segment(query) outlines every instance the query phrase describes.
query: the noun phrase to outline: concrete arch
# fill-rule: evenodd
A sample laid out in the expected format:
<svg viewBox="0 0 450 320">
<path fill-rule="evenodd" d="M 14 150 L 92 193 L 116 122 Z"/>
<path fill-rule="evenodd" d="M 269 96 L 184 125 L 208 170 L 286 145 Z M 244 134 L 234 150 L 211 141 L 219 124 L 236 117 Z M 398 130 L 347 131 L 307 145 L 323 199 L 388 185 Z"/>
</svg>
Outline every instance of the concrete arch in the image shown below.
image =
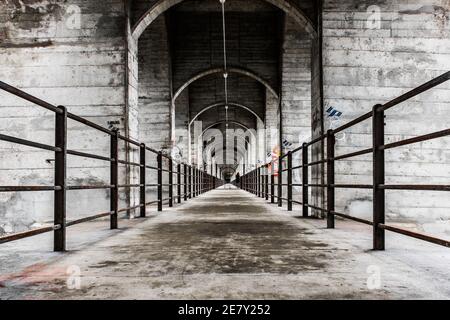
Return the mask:
<svg viewBox="0 0 450 320">
<path fill-rule="evenodd" d="M 224 106 L 225 106 L 225 102 L 219 102 L 221 103 L 216 103 L 208 106 L 204 108 L 200 111 L 193 117 L 189 123 L 189 128 L 199 116 L 210 109 L 217 107 Z M 228 105 L 244 109 L 251 113 L 262 123 L 264 123 L 264 122 L 259 115 L 250 108 L 244 105 L 238 103 L 230 102 L 229 101 Z"/>
<path fill-rule="evenodd" d="M 149 25 L 159 16 L 172 7 L 183 2 L 185 0 L 160 0 L 144 13 L 132 28 L 132 37 L 137 40 Z M 300 25 L 304 27 L 312 39 L 317 38 L 317 32 L 313 25 L 312 21 L 307 16 L 299 7 L 290 0 L 263 0 L 266 2 L 280 9 L 290 16 Z"/>
<path fill-rule="evenodd" d="M 241 156 L 242 158 L 249 157 L 252 159 L 257 156 L 255 152 L 257 145 L 257 138 L 252 130 L 244 124 L 238 121 L 231 120 L 227 122 L 235 124 L 246 130 L 250 133 L 251 136 L 250 141 L 247 141 L 247 138 L 239 137 L 246 146 L 248 145 L 250 149 L 242 149 L 239 144 L 234 148 L 235 160 Z M 208 145 L 205 150 L 211 150 L 216 148 L 216 145 L 220 149 L 225 150 L 225 146 L 223 144 L 224 141 L 215 141 L 211 143 L 213 144 Z M 228 121 L 222 120 L 214 123 L 205 128 L 202 133 L 202 138 L 206 132 L 214 127 L 219 124 L 225 123 Z"/>
<path fill-rule="evenodd" d="M 229 120 L 228 122 L 235 124 L 247 130 L 256 138 L 250 128 L 240 122 L 233 120 Z M 202 131 L 202 136 L 204 135 L 206 131 L 220 124 L 225 123 L 228 121 L 224 120 L 220 120 L 210 125 Z"/>
<path fill-rule="evenodd" d="M 176 91 L 174 95 L 172 100 L 172 104 L 174 104 L 176 100 L 185 89 L 191 84 L 200 79 L 211 75 L 225 72 L 224 68 L 212 68 L 201 72 L 197 74 L 192 77 L 187 81 L 178 89 Z M 277 92 L 273 89 L 269 83 L 260 76 L 253 72 L 242 68 L 235 67 L 231 67 L 227 69 L 227 73 L 233 73 L 243 75 L 247 77 L 251 78 L 259 82 L 263 85 L 278 99 L 279 97 Z"/>
</svg>

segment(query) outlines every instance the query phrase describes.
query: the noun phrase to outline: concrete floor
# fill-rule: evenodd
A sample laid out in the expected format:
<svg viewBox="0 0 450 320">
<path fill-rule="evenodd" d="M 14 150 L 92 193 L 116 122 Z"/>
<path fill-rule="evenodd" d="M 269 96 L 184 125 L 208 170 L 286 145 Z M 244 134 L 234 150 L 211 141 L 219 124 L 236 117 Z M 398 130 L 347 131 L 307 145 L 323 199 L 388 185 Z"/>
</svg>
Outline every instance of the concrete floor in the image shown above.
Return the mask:
<svg viewBox="0 0 450 320">
<path fill-rule="evenodd" d="M 51 233 L 2 245 L 0 253 L 0 299 L 405 299 L 409 298 L 428 299 L 450 299 L 449 249 L 391 233 L 387 234 L 387 252 L 371 252 L 371 229 L 367 226 L 339 220 L 335 230 L 327 230 L 323 220 L 297 218 L 298 212 L 291 213 L 243 191 L 220 189 L 203 195 L 191 201 L 144 220 L 120 221 L 121 230 L 109 231 L 107 221 L 87 223 L 70 228 L 68 232 L 68 253 L 51 253 Z"/>
</svg>

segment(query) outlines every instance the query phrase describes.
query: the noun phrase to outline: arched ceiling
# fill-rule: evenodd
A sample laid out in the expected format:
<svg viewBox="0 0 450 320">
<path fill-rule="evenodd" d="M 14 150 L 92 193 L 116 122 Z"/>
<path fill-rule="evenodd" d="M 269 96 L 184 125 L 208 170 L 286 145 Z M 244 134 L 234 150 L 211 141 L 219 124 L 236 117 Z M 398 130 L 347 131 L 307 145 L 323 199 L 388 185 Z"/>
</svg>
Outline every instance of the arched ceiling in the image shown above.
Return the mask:
<svg viewBox="0 0 450 320">
<path fill-rule="evenodd" d="M 151 7 L 146 10 L 132 27 L 132 35 L 137 40 L 147 27 L 157 18 L 162 14 L 171 8 L 188 0 L 160 0 L 151 2 Z M 290 16 L 305 30 L 310 34 L 311 38 L 317 37 L 317 32 L 311 20 L 305 12 L 300 7 L 298 1 L 288 0 L 261 0 L 281 10 L 286 14 Z M 246 0 L 251 1 L 253 0 Z"/>
<path fill-rule="evenodd" d="M 170 74 L 172 114 L 176 114 L 176 119 L 172 119 L 172 126 L 188 128 L 195 120 L 203 121 L 203 130 L 210 128 L 224 129 L 225 116 L 224 71 L 221 5 L 218 0 L 135 0 L 132 9 L 135 23 L 132 28 L 132 37 L 137 40 L 146 28 L 158 19 L 160 25 L 166 25 L 170 60 L 167 72 Z M 266 107 L 269 95 L 274 101 L 279 100 L 281 95 L 283 39 L 285 28 L 285 17 L 290 16 L 302 30 L 307 32 L 312 39 L 318 36 L 313 26 L 314 0 L 228 0 L 225 5 L 227 54 L 228 94 L 229 108 L 227 113 L 230 125 L 251 129 L 264 126 L 260 121 L 266 121 Z"/>
</svg>

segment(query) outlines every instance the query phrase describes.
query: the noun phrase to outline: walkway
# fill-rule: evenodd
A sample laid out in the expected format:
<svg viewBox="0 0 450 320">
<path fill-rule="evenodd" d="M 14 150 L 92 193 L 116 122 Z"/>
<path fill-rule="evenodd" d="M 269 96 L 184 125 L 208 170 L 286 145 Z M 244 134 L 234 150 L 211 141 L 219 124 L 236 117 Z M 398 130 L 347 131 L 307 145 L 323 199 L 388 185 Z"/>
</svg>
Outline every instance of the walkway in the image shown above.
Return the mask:
<svg viewBox="0 0 450 320">
<path fill-rule="evenodd" d="M 51 253 L 51 235 L 44 235 L 2 246 L 0 253 L 0 299 L 75 299 L 279 299 L 418 298 L 450 298 L 450 284 L 448 270 L 450 250 L 398 235 L 388 234 L 389 246 L 385 252 L 371 252 L 371 229 L 364 225 L 338 220 L 336 230 L 326 230 L 324 220 L 302 219 L 246 192 L 234 189 L 219 189 L 172 209 L 147 219 L 122 222 L 122 231 L 107 231 L 107 221 L 100 221 L 74 227 L 68 234 L 70 252 L 61 254 Z M 68 289 L 67 282 L 75 288 L 79 278 L 80 289 Z M 67 270 L 75 276 L 67 280 Z M 81 278 L 75 277 L 80 269 Z"/>
</svg>

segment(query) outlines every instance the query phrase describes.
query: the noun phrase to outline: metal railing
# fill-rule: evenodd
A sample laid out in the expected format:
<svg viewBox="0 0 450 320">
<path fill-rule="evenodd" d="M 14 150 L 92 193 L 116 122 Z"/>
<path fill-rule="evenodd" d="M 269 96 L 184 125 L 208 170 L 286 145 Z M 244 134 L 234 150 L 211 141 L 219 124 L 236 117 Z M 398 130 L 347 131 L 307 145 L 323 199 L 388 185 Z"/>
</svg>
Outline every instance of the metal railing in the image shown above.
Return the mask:
<svg viewBox="0 0 450 320">
<path fill-rule="evenodd" d="M 55 115 L 55 145 L 49 145 L 2 134 L 0 134 L 0 140 L 39 149 L 51 151 L 55 153 L 54 170 L 54 184 L 50 186 L 0 186 L 0 192 L 54 191 L 54 220 L 52 226 L 44 227 L 0 237 L 0 244 L 53 231 L 54 235 L 54 251 L 66 251 L 66 228 L 71 226 L 105 217 L 110 217 L 110 229 L 118 229 L 118 213 L 139 209 L 141 219 L 146 217 L 147 206 L 156 204 L 158 212 L 163 210 L 163 204 L 173 207 L 174 202 L 181 203 L 220 186 L 223 182 L 219 178 L 188 164 L 178 163 L 162 152 L 148 147 L 144 144 L 121 135 L 115 130 L 109 130 L 88 120 L 68 112 L 64 106 L 54 106 L 10 85 L 0 81 L 0 89 L 48 110 L 52 111 Z M 70 221 L 66 221 L 66 192 L 70 190 L 92 190 L 101 189 L 110 190 L 110 211 Z M 99 160 L 109 163 L 110 169 L 110 180 L 108 185 L 86 185 L 68 186 L 67 181 L 67 159 L 68 155 L 79 157 Z M 67 119 L 70 119 L 106 134 L 110 137 L 110 157 L 67 149 Z M 119 164 L 139 168 L 139 184 L 119 184 Z M 125 208 L 119 208 L 119 189 L 139 189 L 139 204 Z M 139 149 L 140 161 L 136 163 L 119 159 L 119 142 L 124 142 Z M 146 189 L 150 187 L 157 187 L 157 201 L 146 201 Z M 147 174 L 151 170 L 157 173 L 157 183 L 147 183 Z M 157 166 L 151 166 L 147 159 L 147 154 L 152 154 L 156 159 Z M 163 173 L 168 174 L 168 184 L 163 184 Z M 168 187 L 168 197 L 164 198 L 163 187 Z M 176 186 L 176 196 L 172 193 Z M 176 183 L 173 182 L 174 175 L 176 175 Z"/>
<path fill-rule="evenodd" d="M 385 111 L 443 83 L 450 79 L 450 72 L 446 72 L 440 76 L 382 105 L 375 105 L 371 111 L 311 141 L 281 156 L 275 161 L 264 165 L 243 175 L 237 186 L 256 195 L 274 203 L 276 198 L 279 207 L 283 206 L 283 201 L 287 201 L 287 209 L 291 212 L 293 203 L 302 205 L 302 217 L 309 217 L 309 209 L 314 209 L 326 213 L 327 219 L 327 228 L 335 228 L 335 215 L 340 217 L 373 226 L 373 250 L 385 250 L 385 230 L 398 233 L 447 247 L 450 247 L 450 241 L 442 239 L 429 235 L 386 224 L 385 219 L 385 190 L 394 190 L 450 191 L 450 185 L 391 185 L 385 184 L 385 151 L 394 148 L 443 137 L 450 135 L 450 128 L 440 131 L 404 140 L 386 144 L 384 131 L 385 123 Z M 373 221 L 371 221 L 335 211 L 335 189 L 373 189 Z M 373 184 L 335 184 L 335 161 L 361 156 L 367 154 L 373 154 Z M 342 155 L 335 156 L 336 134 L 371 118 L 373 124 L 372 131 L 373 147 Z M 309 184 L 308 168 L 322 164 L 326 167 L 326 182 L 322 184 Z M 326 188 L 326 208 L 309 204 L 309 188 Z M 326 143 L 327 157 L 317 161 L 308 162 L 309 147 L 321 142 Z M 302 184 L 296 184 L 292 182 L 293 170 L 302 170 Z M 302 187 L 302 201 L 296 201 L 293 197 L 293 186 Z M 293 153 L 301 152 L 302 164 L 297 166 L 293 165 Z M 277 183 L 275 181 L 275 173 L 273 169 L 275 163 L 278 163 Z M 287 183 L 283 183 L 282 172 L 287 172 Z M 283 187 L 287 187 L 287 198 L 283 198 Z M 283 159 L 287 159 L 287 167 L 283 169 Z M 274 193 L 277 186 L 277 194 Z"/>
</svg>

